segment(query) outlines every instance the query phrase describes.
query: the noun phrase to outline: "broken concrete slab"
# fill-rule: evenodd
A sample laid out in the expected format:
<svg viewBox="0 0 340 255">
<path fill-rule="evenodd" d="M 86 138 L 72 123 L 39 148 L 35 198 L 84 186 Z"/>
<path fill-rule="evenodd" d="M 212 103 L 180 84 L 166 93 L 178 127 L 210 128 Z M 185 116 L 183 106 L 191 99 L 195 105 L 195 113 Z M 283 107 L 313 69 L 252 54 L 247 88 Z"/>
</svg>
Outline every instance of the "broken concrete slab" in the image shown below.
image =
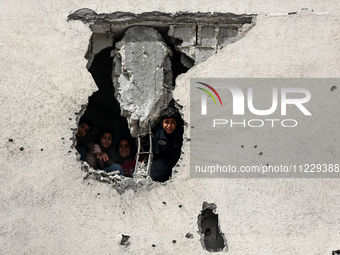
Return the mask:
<svg viewBox="0 0 340 255">
<path fill-rule="evenodd" d="M 155 29 L 150 27 L 137 26 L 129 28 L 121 41 L 116 44 L 116 49 L 114 60 L 115 65 L 113 77 L 113 81 L 115 89 L 115 96 L 120 104 L 121 111 L 121 115 L 126 117 L 130 130 L 132 136 L 136 137 L 138 133 L 138 122 L 141 133 L 146 133 L 148 126 L 148 121 L 155 122 L 159 118 L 161 110 L 166 108 L 172 97 L 172 77 L 170 56 L 172 55 L 171 51 L 163 41 L 162 37 Z"/>
<path fill-rule="evenodd" d="M 204 13 L 200 12 L 192 13 L 186 12 L 168 13 L 153 11 L 155 12 L 148 12 L 137 14 L 126 12 L 119 12 L 98 14 L 90 9 L 84 8 L 76 11 L 68 16 L 68 20 L 80 20 L 85 23 L 93 25 L 111 24 L 111 32 L 114 32 L 115 28 L 127 26 L 125 27 L 133 26 L 137 24 L 141 25 L 158 26 L 173 24 L 194 24 L 237 24 L 252 23 L 252 18 L 257 15 L 249 15 L 245 14 L 241 15 L 237 15 L 232 13 L 208 12 Z"/>
</svg>

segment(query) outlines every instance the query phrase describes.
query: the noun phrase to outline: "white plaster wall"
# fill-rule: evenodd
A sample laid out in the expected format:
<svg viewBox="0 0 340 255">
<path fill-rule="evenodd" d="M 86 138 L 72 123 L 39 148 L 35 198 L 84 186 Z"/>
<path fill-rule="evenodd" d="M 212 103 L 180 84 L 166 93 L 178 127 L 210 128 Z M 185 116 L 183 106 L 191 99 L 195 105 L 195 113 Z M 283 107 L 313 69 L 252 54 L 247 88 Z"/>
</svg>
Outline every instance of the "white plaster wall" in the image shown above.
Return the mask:
<svg viewBox="0 0 340 255">
<path fill-rule="evenodd" d="M 340 3 L 336 1 L 263 1 L 101 1 L 8 1 L 0 0 L 0 83 L 1 87 L 0 100 L 1 108 L 0 131 L 0 254 L 209 254 L 200 246 L 197 224 L 197 216 L 200 212 L 203 201 L 216 203 L 221 227 L 228 241 L 230 254 L 331 254 L 332 250 L 339 249 L 339 204 L 337 200 L 340 189 L 337 179 L 238 179 L 234 180 L 222 179 L 190 179 L 188 166 L 189 152 L 189 142 L 185 141 L 183 159 L 173 181 L 165 185 L 155 184 L 136 193 L 130 191 L 121 196 L 106 184 L 90 180 L 84 181 L 84 176 L 72 145 L 73 130 L 76 126 L 76 115 L 96 88 L 91 76 L 87 71 L 84 57 L 91 33 L 87 26 L 79 22 L 66 22 L 66 16 L 80 8 L 90 8 L 98 13 L 119 11 L 142 12 L 157 10 L 165 12 L 188 11 L 213 11 L 258 14 L 257 25 L 240 41 L 225 48 L 217 54 L 178 78 L 175 96 L 184 107 L 183 114 L 189 116 L 188 93 L 189 77 L 339 77 Z M 131 234 L 130 245 L 126 247 L 118 244 L 117 237 L 120 233 Z M 285 15 L 306 7 L 314 10 L 296 15 Z M 189 231 L 195 235 L 193 239 L 184 238 Z"/>
</svg>

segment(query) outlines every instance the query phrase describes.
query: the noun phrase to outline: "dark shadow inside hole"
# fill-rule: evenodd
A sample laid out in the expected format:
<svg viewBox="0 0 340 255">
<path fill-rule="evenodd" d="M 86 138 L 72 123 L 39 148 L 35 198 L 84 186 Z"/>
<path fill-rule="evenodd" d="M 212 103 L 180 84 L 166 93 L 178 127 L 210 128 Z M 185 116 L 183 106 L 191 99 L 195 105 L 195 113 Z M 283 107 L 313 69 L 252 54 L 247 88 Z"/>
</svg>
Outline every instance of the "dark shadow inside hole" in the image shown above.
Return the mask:
<svg viewBox="0 0 340 255">
<path fill-rule="evenodd" d="M 101 51 L 97 54 L 95 56 L 91 65 L 91 66 L 88 71 L 90 72 L 99 90 L 112 88 L 113 87 L 112 78 L 113 59 L 110 55 L 113 48 L 106 48 Z"/>
<path fill-rule="evenodd" d="M 201 232 L 203 236 L 203 240 L 205 248 L 209 251 L 220 251 L 224 249 L 225 248 L 224 239 L 221 231 L 219 227 L 218 218 L 218 214 L 215 214 L 212 209 L 205 209 L 199 217 L 200 221 L 200 226 Z"/>
<path fill-rule="evenodd" d="M 182 53 L 177 51 L 172 39 L 167 35 L 167 31 L 165 32 L 161 32 L 159 31 L 168 47 L 171 49 L 172 53 L 171 61 L 172 63 L 171 67 L 172 71 L 172 76 L 173 80 L 172 82 L 174 87 L 176 86 L 175 81 L 178 76 L 183 73 L 186 73 L 193 65 L 194 67 L 194 61 Z M 175 39 L 175 43 L 177 46 L 176 41 L 179 45 L 181 41 L 177 39 Z M 189 67 L 186 67 L 181 61 L 185 61 Z"/>
<path fill-rule="evenodd" d="M 114 96 L 114 89 L 111 76 L 112 77 L 113 59 L 110 55 L 113 48 L 105 48 L 94 57 L 91 67 L 88 69 L 99 89 L 89 97 L 89 101 L 83 116 L 90 119 L 93 124 L 93 129 L 86 137 L 82 138 L 82 143 L 86 145 L 90 142 L 95 142 L 99 131 L 103 128 L 109 127 L 113 129 L 114 133 L 113 142 L 113 148 L 108 152 L 109 156 L 113 161 L 117 162 L 118 158 L 117 156 L 116 145 L 119 139 L 123 137 L 131 137 L 126 119 L 120 115 L 120 107 L 118 102 Z"/>
</svg>

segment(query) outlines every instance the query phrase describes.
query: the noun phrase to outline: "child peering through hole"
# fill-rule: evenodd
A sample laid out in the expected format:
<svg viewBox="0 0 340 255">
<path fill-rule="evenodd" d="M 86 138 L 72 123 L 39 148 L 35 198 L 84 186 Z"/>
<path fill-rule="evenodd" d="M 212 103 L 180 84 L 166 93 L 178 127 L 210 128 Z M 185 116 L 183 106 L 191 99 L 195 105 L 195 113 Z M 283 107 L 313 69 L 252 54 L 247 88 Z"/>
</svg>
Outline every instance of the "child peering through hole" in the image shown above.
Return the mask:
<svg viewBox="0 0 340 255">
<path fill-rule="evenodd" d="M 100 132 L 95 144 L 90 142 L 89 149 L 86 154 L 86 147 L 81 143 L 79 138 L 85 137 L 91 130 L 93 126 L 89 119 L 82 117 L 79 122 L 76 138 L 77 143 L 76 147 L 81 156 L 81 160 L 85 160 L 89 165 L 95 169 L 101 169 L 107 172 L 118 171 L 127 177 L 132 177 L 135 167 L 136 160 L 135 157 L 136 145 L 132 138 L 123 138 L 119 140 L 118 147 L 119 161 L 120 165 L 112 161 L 108 155 L 108 151 L 112 148 L 113 142 L 113 131 L 109 128 L 105 128 Z M 168 181 L 172 174 L 172 169 L 176 164 L 180 157 L 183 138 L 183 122 L 178 111 L 175 107 L 171 106 L 162 111 L 161 116 L 161 127 L 156 130 L 154 134 L 153 145 L 154 160 L 151 166 L 151 171 L 150 176 L 154 181 L 163 182 Z M 139 157 L 139 162 L 147 162 L 147 155 L 143 154 Z M 141 136 L 142 145 L 144 140 L 149 140 Z"/>
<path fill-rule="evenodd" d="M 121 138 L 118 143 L 118 147 L 119 161 L 121 168 L 122 166 L 123 172 L 125 177 L 132 177 L 132 176 L 134 172 L 136 162 L 135 155 L 135 148 L 134 143 L 131 138 L 128 138 L 124 137 L 126 138 Z"/>
<path fill-rule="evenodd" d="M 133 177 L 134 169 L 135 171 L 136 159 L 136 141 L 131 138 L 130 138 L 124 137 L 126 138 L 121 138 L 118 143 L 118 147 L 119 161 L 121 167 L 122 167 L 124 174 L 125 177 Z M 139 160 L 137 161 L 145 163 L 147 161 L 147 157 L 145 157 L 145 154 L 139 156 Z M 141 139 L 142 145 L 143 143 L 143 139 Z"/>
<path fill-rule="evenodd" d="M 120 175 L 123 175 L 123 171 L 121 166 L 110 159 L 107 153 L 112 148 L 113 142 L 112 144 L 113 138 L 113 131 L 109 128 L 105 128 L 101 130 L 97 139 L 96 144 L 89 144 L 89 146 L 90 150 L 87 152 L 86 157 L 86 161 L 89 165 L 95 169 L 99 169 L 104 170 L 109 173 L 109 172 L 118 171 L 120 172 Z"/>
<path fill-rule="evenodd" d="M 162 111 L 161 116 L 161 127 L 156 130 L 154 136 L 153 143 L 154 159 L 153 163 L 151 167 L 151 172 L 150 176 L 154 181 L 163 182 L 168 181 L 172 174 L 172 169 L 176 164 L 180 157 L 184 131 L 183 126 L 183 122 L 181 118 L 180 114 L 176 108 L 171 106 Z"/>
<path fill-rule="evenodd" d="M 85 117 L 81 117 L 79 121 L 77 134 L 76 135 L 76 146 L 75 146 L 80 155 L 80 160 L 85 161 L 86 156 L 87 152 L 87 146 L 85 146 L 81 140 L 86 137 L 93 127 L 92 121 L 89 119 Z"/>
</svg>

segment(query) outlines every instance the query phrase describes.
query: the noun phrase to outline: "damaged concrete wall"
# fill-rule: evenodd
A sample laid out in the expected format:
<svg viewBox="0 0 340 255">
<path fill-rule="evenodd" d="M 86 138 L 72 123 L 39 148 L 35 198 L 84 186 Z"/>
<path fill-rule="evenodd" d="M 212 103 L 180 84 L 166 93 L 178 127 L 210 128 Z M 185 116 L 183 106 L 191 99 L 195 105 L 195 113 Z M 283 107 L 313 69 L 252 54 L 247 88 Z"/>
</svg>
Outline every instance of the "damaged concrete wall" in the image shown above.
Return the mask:
<svg viewBox="0 0 340 255">
<path fill-rule="evenodd" d="M 85 173 L 81 171 L 81 165 L 72 146 L 78 115 L 82 105 L 86 105 L 89 97 L 97 88 L 86 68 L 87 61 L 84 57 L 92 31 L 81 22 L 66 22 L 66 17 L 78 9 L 87 7 L 99 13 L 126 11 L 137 13 L 155 10 L 167 12 L 187 11 L 191 12 L 210 11 L 257 14 L 256 26 L 241 40 L 224 48 L 177 79 L 174 99 L 183 107 L 182 113 L 187 123 L 190 109 L 188 97 L 190 77 L 339 77 L 339 42 L 340 9 L 338 1 L 304 1 L 303 5 L 294 1 L 213 1 L 151 1 L 145 2 L 113 1 L 16 1 L 2 3 L 0 13 L 0 67 L 2 71 L 0 100 L 2 112 L 0 124 L 1 131 L 0 162 L 0 247 L 3 254 L 209 254 L 201 247 L 197 218 L 201 211 L 203 200 L 216 204 L 220 226 L 228 243 L 229 254 L 330 254 L 339 248 L 339 210 L 338 195 L 340 191 L 337 179 L 261 179 L 211 179 L 189 179 L 189 140 L 185 139 L 182 158 L 172 181 L 165 185 L 155 184 L 141 189 L 137 192 L 129 191 L 120 196 L 116 191 L 106 184 L 91 180 L 83 180 Z M 130 236 L 125 245 L 121 245 L 122 234 Z M 188 128 L 184 137 L 191 138 Z M 300 12 L 305 6 L 310 10 Z M 260 141 L 264 137 L 253 137 Z M 265 144 L 270 150 L 271 144 Z"/>
<path fill-rule="evenodd" d="M 241 19 L 239 25 L 237 21 L 228 25 L 222 22 L 220 23 L 224 25 L 205 24 L 207 25 L 181 26 L 171 25 L 168 33 L 170 37 L 181 41 L 179 43 L 175 44 L 177 49 L 181 52 L 185 54 L 185 56 L 193 60 L 196 64 L 204 61 L 225 46 L 236 41 L 240 37 L 246 33 L 254 24 L 251 20 L 252 20 L 248 14 L 248 20 L 243 23 Z"/>
<path fill-rule="evenodd" d="M 137 137 L 138 129 L 140 133 L 147 133 L 149 121 L 152 127 L 159 121 L 160 112 L 167 107 L 172 99 L 172 92 L 175 87 L 175 80 L 179 74 L 183 73 L 189 69 L 195 64 L 201 63 L 227 45 L 236 41 L 244 36 L 254 25 L 255 15 L 237 15 L 230 13 L 193 13 L 181 12 L 173 14 L 154 11 L 138 14 L 118 12 L 98 14 L 94 11 L 87 8 L 83 8 L 76 11 L 67 17 L 69 21 L 80 20 L 89 26 L 93 32 L 86 57 L 89 61 L 87 67 L 91 71 L 93 58 L 102 50 L 112 46 L 113 66 L 112 79 L 116 91 L 115 96 L 120 105 L 121 115 L 127 118 L 130 131 L 133 137 Z"/>
<path fill-rule="evenodd" d="M 148 121 L 155 122 L 159 117 L 160 111 L 166 107 L 172 98 L 172 91 L 174 87 L 172 83 L 171 60 L 170 62 L 171 51 L 164 42 L 160 34 L 154 29 L 150 27 L 137 26 L 132 27 L 127 30 L 123 39 L 116 44 L 116 49 L 114 61 L 113 81 L 117 100 L 120 104 L 121 111 L 121 115 L 127 118 L 130 130 L 132 136 L 136 137 L 138 133 L 138 125 L 140 128 L 140 132 L 145 133 L 148 129 Z"/>
</svg>

